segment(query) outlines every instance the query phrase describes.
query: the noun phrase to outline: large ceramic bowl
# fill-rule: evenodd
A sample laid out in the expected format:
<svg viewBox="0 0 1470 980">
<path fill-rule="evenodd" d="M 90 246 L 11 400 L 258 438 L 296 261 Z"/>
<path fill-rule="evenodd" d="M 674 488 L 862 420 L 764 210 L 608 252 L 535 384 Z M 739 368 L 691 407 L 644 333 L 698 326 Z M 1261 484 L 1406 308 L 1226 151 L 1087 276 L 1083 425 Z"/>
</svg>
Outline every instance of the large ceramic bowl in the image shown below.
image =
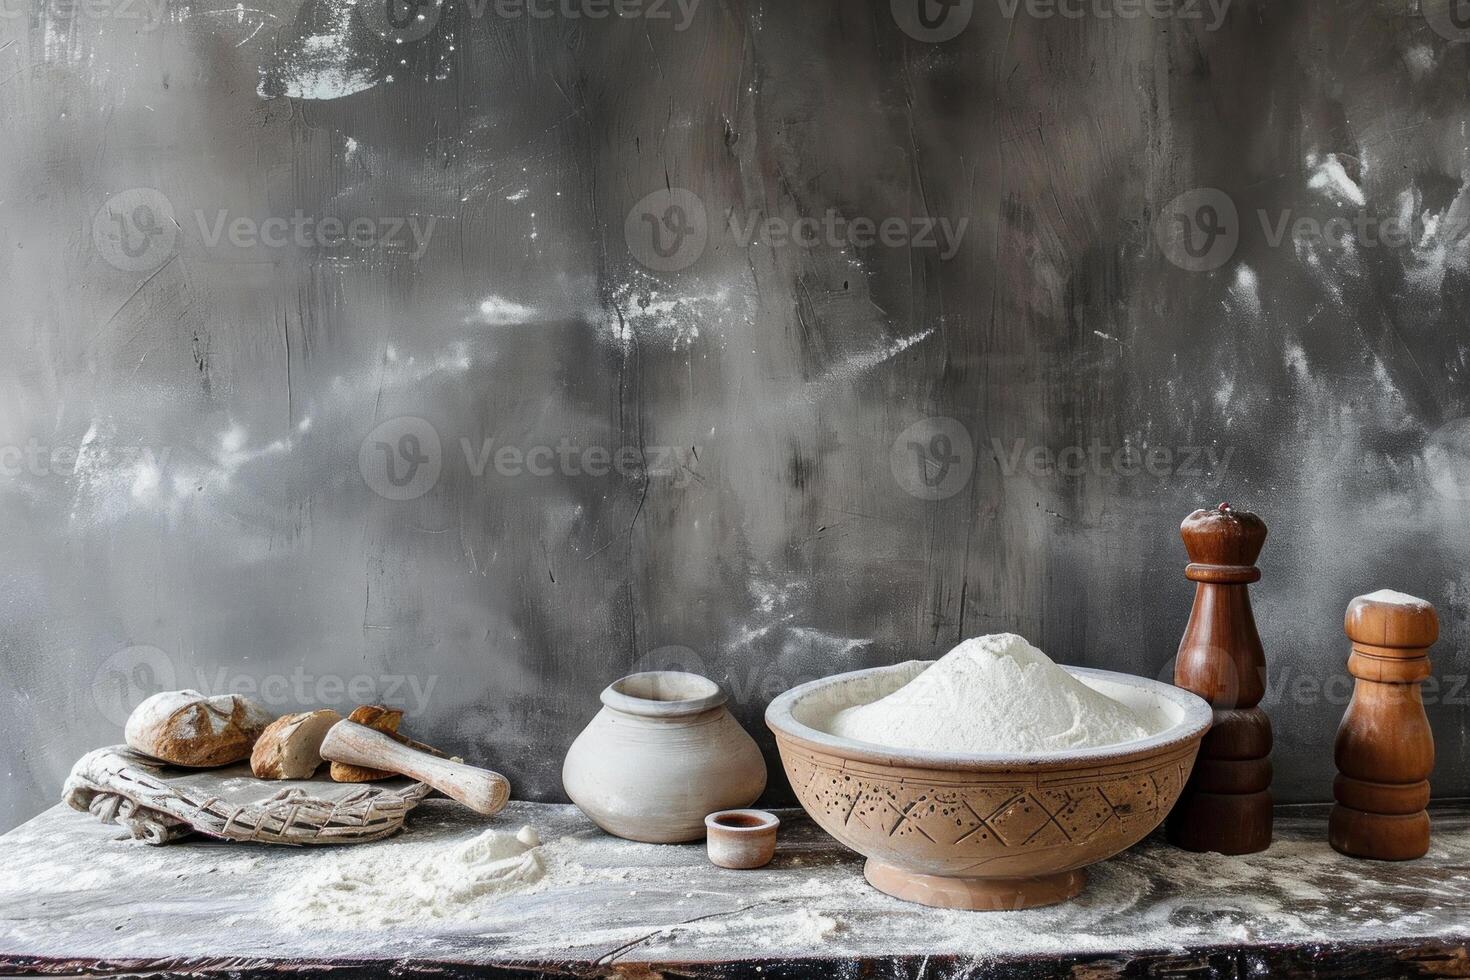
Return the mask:
<svg viewBox="0 0 1470 980">
<path fill-rule="evenodd" d="M 775 734 L 785 771 L 803 808 L 833 837 L 866 857 L 865 877 L 878 889 L 899 898 L 944 908 L 1014 909 L 1054 903 L 1076 895 L 1086 882 L 1084 868 L 1132 846 L 1160 824 L 1179 796 L 1213 716 L 1207 703 L 1191 693 L 1153 680 L 1101 670 L 1068 668 L 1079 681 L 1140 711 L 1153 736 L 1112 746 L 1023 756 L 953 754 L 883 747 L 828 734 L 831 717 L 843 708 L 876 700 L 902 687 L 931 664 L 917 661 L 832 676 L 791 689 L 770 704 L 765 721 Z"/>
</svg>

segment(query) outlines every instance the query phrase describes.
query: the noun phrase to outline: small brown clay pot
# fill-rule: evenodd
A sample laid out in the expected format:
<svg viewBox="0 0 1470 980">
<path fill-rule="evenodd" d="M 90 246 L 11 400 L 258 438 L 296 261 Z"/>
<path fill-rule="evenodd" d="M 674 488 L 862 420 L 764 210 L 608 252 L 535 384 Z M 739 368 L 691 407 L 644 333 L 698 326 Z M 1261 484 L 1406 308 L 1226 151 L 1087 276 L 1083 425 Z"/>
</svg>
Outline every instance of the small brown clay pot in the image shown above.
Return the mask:
<svg viewBox="0 0 1470 980">
<path fill-rule="evenodd" d="M 717 866 L 730 869 L 755 869 L 767 864 L 773 859 L 780 820 L 773 813 L 753 809 L 738 809 L 715 812 L 706 816 L 704 821 L 707 832 L 707 850 L 710 861 Z"/>
</svg>

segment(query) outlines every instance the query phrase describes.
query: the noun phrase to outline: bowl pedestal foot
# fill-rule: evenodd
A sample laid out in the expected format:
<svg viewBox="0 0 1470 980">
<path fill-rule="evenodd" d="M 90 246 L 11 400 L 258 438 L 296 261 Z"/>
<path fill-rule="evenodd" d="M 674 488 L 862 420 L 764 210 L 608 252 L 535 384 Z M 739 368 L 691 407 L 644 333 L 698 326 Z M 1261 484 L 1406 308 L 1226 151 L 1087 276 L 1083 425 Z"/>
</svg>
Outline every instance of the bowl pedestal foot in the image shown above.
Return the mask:
<svg viewBox="0 0 1470 980">
<path fill-rule="evenodd" d="M 864 870 L 865 879 L 876 889 L 896 898 L 933 907 L 982 911 L 1016 910 L 1053 904 L 1072 898 L 1082 890 L 1086 882 L 1086 870 L 1078 869 L 1053 874 L 1010 878 L 946 877 L 911 872 L 868 858 Z"/>
</svg>

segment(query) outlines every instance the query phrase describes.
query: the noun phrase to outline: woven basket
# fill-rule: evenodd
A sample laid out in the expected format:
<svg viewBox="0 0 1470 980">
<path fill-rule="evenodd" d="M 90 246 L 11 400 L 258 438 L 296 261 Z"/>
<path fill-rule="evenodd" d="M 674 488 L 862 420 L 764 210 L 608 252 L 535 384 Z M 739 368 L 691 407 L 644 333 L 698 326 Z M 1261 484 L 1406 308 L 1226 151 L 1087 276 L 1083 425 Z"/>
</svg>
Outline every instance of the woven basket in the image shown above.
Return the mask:
<svg viewBox="0 0 1470 980">
<path fill-rule="evenodd" d="M 271 781 L 255 779 L 247 763 L 214 770 L 189 770 L 164 765 L 122 745 L 89 752 L 75 764 L 63 790 L 64 803 L 126 828 L 132 836 L 158 846 L 195 833 L 232 841 L 298 845 L 350 844 L 382 839 L 400 830 L 407 814 L 432 791 L 427 785 L 400 778 L 371 784 L 339 784 L 326 779 Z"/>
</svg>

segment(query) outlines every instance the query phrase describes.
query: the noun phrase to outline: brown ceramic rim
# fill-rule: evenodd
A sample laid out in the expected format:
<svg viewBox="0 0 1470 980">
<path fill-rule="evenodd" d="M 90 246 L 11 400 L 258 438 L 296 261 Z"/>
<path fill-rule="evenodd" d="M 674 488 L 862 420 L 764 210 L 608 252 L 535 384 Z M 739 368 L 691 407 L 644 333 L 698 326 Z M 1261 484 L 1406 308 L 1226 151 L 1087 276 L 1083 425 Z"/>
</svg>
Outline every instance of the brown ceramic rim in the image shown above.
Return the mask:
<svg viewBox="0 0 1470 980">
<path fill-rule="evenodd" d="M 704 822 L 707 829 L 724 833 L 739 835 L 766 833 L 779 827 L 781 819 L 771 812 L 757 809 L 742 808 L 714 812 L 706 816 Z M 753 825 L 745 826 L 720 822 L 722 817 L 746 817 L 759 821 Z"/>
<path fill-rule="evenodd" d="M 701 675 L 678 671 L 650 671 L 628 675 L 612 683 L 601 692 L 600 701 L 609 708 L 642 717 L 674 717 L 701 713 L 724 705 L 728 699 L 726 693 L 712 680 Z M 630 687 L 635 688 L 641 683 L 651 683 L 660 678 L 672 682 L 687 684 L 692 688 L 706 692 L 693 697 L 671 700 L 648 698 L 627 692 Z"/>
<path fill-rule="evenodd" d="M 838 674 L 799 685 L 777 697 L 766 710 L 765 723 L 778 737 L 787 739 L 811 751 L 847 760 L 878 765 L 953 771 L 1041 772 L 1097 764 L 1111 764 L 1158 755 L 1174 748 L 1185 747 L 1202 736 L 1212 723 L 1212 709 L 1202 698 L 1180 688 L 1143 677 L 1093 668 L 1069 667 L 1063 668 L 1082 680 L 1091 678 L 1141 690 L 1180 707 L 1184 713 L 1179 721 L 1153 736 L 1108 746 L 1023 755 L 946 753 L 925 750 L 889 748 L 821 732 L 795 720 L 793 710 L 798 704 L 833 685 L 863 678 L 874 679 L 891 672 L 911 669 L 911 662 Z"/>
</svg>

